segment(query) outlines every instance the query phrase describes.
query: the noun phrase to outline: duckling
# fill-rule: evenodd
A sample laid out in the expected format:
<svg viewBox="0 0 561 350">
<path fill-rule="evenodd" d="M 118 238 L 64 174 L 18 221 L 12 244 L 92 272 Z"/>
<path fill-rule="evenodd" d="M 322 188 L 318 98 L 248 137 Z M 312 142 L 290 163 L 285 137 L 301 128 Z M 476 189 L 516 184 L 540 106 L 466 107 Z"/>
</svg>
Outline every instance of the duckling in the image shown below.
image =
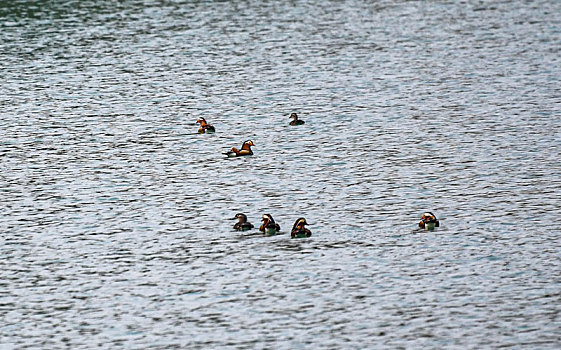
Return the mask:
<svg viewBox="0 0 561 350">
<path fill-rule="evenodd" d="M 305 124 L 305 121 L 301 120 L 299 120 L 297 114 L 295 113 L 291 113 L 290 118 L 293 119 L 293 120 L 288 124 L 292 126 L 297 125 L 301 125 Z"/>
<path fill-rule="evenodd" d="M 435 227 L 439 227 L 439 221 L 436 217 L 432 212 L 425 212 L 422 216 L 420 221 L 418 225 L 422 229 L 430 230 L 434 230 Z"/>
<path fill-rule="evenodd" d="M 200 123 L 200 128 L 198 129 L 198 133 L 214 133 L 215 131 L 215 130 L 214 126 L 211 125 L 206 122 L 205 118 L 201 117 L 199 117 L 196 122 L 196 123 Z"/>
<path fill-rule="evenodd" d="M 310 225 L 306 222 L 305 218 L 301 218 L 297 219 L 293 226 L 291 233 L 291 238 L 297 238 L 310 237 L 312 234 L 310 230 L 304 227 L 306 225 Z"/>
<path fill-rule="evenodd" d="M 262 217 L 263 224 L 260 226 L 259 230 L 264 233 L 268 235 L 273 235 L 280 231 L 280 227 L 279 224 L 275 223 L 274 219 L 273 219 L 272 215 L 268 214 L 264 214 Z"/>
<path fill-rule="evenodd" d="M 223 153 L 229 157 L 245 156 L 249 155 L 253 155 L 253 153 L 251 149 L 251 146 L 255 146 L 254 145 L 253 141 L 250 140 L 246 140 L 242 145 L 241 150 L 238 150 L 238 149 L 234 147 L 230 151 Z"/>
<path fill-rule="evenodd" d="M 254 228 L 254 225 L 247 221 L 247 217 L 246 215 L 242 213 L 238 213 L 231 219 L 238 219 L 238 221 L 233 227 L 235 230 L 240 231 L 246 231 L 251 229 Z"/>
</svg>

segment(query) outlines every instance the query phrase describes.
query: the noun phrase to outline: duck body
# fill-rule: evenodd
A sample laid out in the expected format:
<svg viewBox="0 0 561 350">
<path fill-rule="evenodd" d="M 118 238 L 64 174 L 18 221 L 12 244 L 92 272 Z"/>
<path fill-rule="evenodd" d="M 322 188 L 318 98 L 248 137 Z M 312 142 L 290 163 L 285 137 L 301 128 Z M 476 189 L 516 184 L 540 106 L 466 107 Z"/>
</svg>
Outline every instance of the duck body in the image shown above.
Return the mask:
<svg viewBox="0 0 561 350">
<path fill-rule="evenodd" d="M 293 119 L 289 124 L 289 125 L 293 126 L 297 125 L 301 125 L 305 124 L 305 121 L 298 119 L 298 117 L 296 113 L 291 113 L 290 118 Z"/>
<path fill-rule="evenodd" d="M 429 230 L 433 230 L 436 228 L 434 227 L 439 227 L 439 221 L 436 217 L 432 212 L 426 212 L 422 215 L 421 219 L 418 224 L 421 229 Z"/>
<path fill-rule="evenodd" d="M 247 217 L 246 215 L 242 213 L 237 213 L 233 219 L 238 219 L 238 222 L 233 226 L 234 230 L 241 231 L 246 231 L 250 230 L 255 227 L 254 226 L 254 225 L 247 221 Z"/>
<path fill-rule="evenodd" d="M 291 231 L 291 238 L 304 238 L 309 237 L 313 234 L 312 233 L 309 229 L 305 228 L 305 225 L 310 225 L 306 222 L 305 218 L 299 218 L 295 222 Z"/>
<path fill-rule="evenodd" d="M 241 149 L 238 149 L 234 147 L 229 151 L 224 153 L 227 157 L 235 157 L 253 155 L 253 153 L 251 149 L 251 146 L 255 146 L 254 145 L 253 141 L 249 140 L 243 143 Z"/>
<path fill-rule="evenodd" d="M 262 217 L 263 224 L 261 225 L 260 226 L 259 230 L 265 234 L 268 235 L 273 235 L 277 234 L 280 230 L 280 225 L 275 222 L 273 218 L 270 214 L 264 214 Z"/>
<path fill-rule="evenodd" d="M 248 231 L 254 228 L 254 225 L 248 222 L 244 222 L 246 223 L 236 223 L 233 227 L 235 230 L 240 231 Z"/>
<path fill-rule="evenodd" d="M 199 133 L 215 133 L 215 127 L 211 125 L 208 125 L 204 127 L 199 129 Z M 200 131 L 200 129 L 203 129 L 203 132 Z"/>
<path fill-rule="evenodd" d="M 205 118 L 201 117 L 199 117 L 196 122 L 200 124 L 200 128 L 198 129 L 198 133 L 214 133 L 215 131 L 215 130 L 214 126 L 211 125 L 206 122 Z"/>
</svg>

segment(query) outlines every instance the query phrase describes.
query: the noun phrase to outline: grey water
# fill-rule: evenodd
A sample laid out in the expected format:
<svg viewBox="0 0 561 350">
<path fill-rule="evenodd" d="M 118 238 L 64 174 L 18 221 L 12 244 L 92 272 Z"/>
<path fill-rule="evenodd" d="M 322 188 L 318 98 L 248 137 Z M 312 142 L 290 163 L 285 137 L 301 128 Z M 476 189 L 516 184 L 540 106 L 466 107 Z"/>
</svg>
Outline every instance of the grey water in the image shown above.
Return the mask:
<svg viewBox="0 0 561 350">
<path fill-rule="evenodd" d="M 561 1 L 398 0 L 295 1 L 0 1 L 0 349 L 58 348 L 197 349 L 219 348 L 256 349 L 496 348 L 557 349 L 561 347 L 561 51 Z M 240 211 L 257 227 L 262 214 L 271 213 L 281 227 L 282 235 L 263 237 L 257 231 L 233 232 L 230 218 Z M 249 139 L 255 142 L 253 157 L 226 159 L 223 153 Z M 306 239 L 290 239 L 290 228 L 298 217 L 306 217 L 313 235 Z M 432 232 L 417 230 L 417 222 L 425 210 L 436 213 L 441 226 Z M 196 118 L 205 117 L 218 131 L 214 134 L 197 134 Z M 306 125 L 289 127 L 291 112 L 297 112 Z"/>
</svg>

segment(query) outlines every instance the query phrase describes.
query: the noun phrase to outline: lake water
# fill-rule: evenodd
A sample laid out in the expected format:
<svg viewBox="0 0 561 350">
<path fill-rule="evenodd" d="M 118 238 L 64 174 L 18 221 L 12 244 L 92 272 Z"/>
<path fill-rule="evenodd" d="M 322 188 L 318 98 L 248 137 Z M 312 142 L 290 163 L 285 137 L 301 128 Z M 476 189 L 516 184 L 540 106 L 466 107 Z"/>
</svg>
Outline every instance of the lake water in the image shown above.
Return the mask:
<svg viewBox="0 0 561 350">
<path fill-rule="evenodd" d="M 0 1 L 0 349 L 24 348 L 237 349 L 496 348 L 557 349 L 561 347 L 561 38 L 561 1 L 358 1 Z M 273 214 L 285 234 L 269 237 L 232 231 L 232 216 L 242 211 L 256 227 L 263 213 Z M 256 144 L 253 157 L 227 159 L 222 153 L 250 138 Z M 437 214 L 442 226 L 433 232 L 418 231 L 416 222 L 427 209 Z M 307 218 L 312 238 L 290 240 L 290 228 L 298 217 Z M 217 128 L 215 134 L 198 134 L 195 120 L 202 116 Z M 290 112 L 297 112 L 306 125 L 289 127 Z"/>
</svg>

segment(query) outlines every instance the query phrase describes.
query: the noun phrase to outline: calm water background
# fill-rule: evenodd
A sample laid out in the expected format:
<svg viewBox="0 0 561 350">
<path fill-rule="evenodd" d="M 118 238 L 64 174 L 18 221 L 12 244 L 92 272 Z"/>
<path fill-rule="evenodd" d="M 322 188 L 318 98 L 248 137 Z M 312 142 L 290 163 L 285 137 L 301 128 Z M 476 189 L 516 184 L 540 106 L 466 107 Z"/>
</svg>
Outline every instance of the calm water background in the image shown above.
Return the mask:
<svg viewBox="0 0 561 350">
<path fill-rule="evenodd" d="M 561 155 L 561 1 L 303 1 L 0 1 L 0 348 L 318 348 L 508 348 L 551 349 L 561 347 Z M 232 232 L 229 217 L 244 211 L 255 225 L 263 213 L 272 213 L 286 233 L 296 218 L 306 216 L 314 235 L 311 239 L 290 240 L 288 234 L 268 238 Z M 247 139 L 255 140 L 254 157 L 226 160 L 221 153 Z M 433 210 L 442 221 L 436 232 L 417 232 L 416 223 L 425 210 Z M 194 121 L 204 115 L 218 129 L 215 135 L 199 135 Z M 298 112 L 307 125 L 289 128 L 289 113 Z"/>
</svg>

